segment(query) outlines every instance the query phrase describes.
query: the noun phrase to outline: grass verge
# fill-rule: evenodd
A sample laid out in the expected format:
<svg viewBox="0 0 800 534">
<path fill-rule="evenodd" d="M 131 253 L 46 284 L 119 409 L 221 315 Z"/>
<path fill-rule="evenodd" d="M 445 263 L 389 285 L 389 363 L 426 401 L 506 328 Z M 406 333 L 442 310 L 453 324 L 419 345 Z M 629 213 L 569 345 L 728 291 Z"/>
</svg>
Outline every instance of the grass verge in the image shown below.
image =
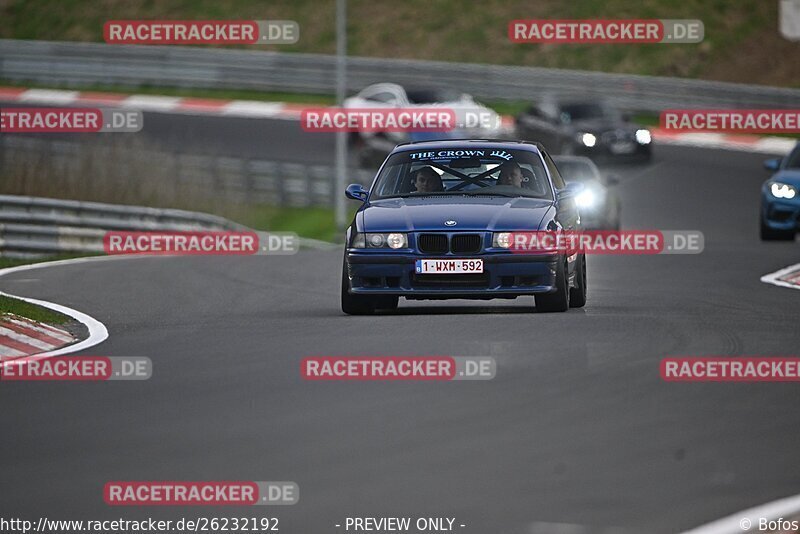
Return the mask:
<svg viewBox="0 0 800 534">
<path fill-rule="evenodd" d="M 0 324 L 5 315 L 11 314 L 26 318 L 38 322 L 50 324 L 64 324 L 72 320 L 71 318 L 58 312 L 14 298 L 0 295 Z"/>
</svg>

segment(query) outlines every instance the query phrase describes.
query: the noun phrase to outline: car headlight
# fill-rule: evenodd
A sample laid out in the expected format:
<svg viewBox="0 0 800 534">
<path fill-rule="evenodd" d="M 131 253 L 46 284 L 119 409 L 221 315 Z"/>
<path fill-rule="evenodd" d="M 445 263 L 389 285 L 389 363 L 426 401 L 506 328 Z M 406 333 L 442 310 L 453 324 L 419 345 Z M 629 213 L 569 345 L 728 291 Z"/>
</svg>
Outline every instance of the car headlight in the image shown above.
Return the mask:
<svg viewBox="0 0 800 534">
<path fill-rule="evenodd" d="M 493 247 L 498 248 L 502 248 L 507 249 L 511 247 L 512 243 L 512 233 L 508 232 L 493 233 Z"/>
<path fill-rule="evenodd" d="M 352 248 L 389 248 L 396 249 L 407 248 L 408 241 L 406 233 L 359 233 L 354 236 L 352 243 Z"/>
<path fill-rule="evenodd" d="M 651 143 L 652 137 L 650 131 L 645 129 L 640 129 L 635 132 L 635 138 L 638 143 L 642 145 L 646 145 Z"/>
<path fill-rule="evenodd" d="M 591 207 L 595 205 L 597 201 L 597 195 L 593 190 L 589 189 L 585 189 L 576 196 L 575 199 L 576 204 L 580 207 L 587 208 Z"/>
<path fill-rule="evenodd" d="M 396 233 L 390 233 L 386 238 L 386 242 L 390 248 L 395 249 L 406 248 L 407 244 L 406 234 Z"/>
<path fill-rule="evenodd" d="M 595 146 L 597 141 L 597 137 L 591 133 L 579 133 L 577 137 L 581 143 L 585 146 L 590 148 Z"/>
<path fill-rule="evenodd" d="M 770 192 L 774 197 L 779 198 L 791 199 L 795 197 L 797 193 L 797 189 L 793 185 L 786 184 L 779 182 L 772 182 L 770 186 Z"/>
</svg>

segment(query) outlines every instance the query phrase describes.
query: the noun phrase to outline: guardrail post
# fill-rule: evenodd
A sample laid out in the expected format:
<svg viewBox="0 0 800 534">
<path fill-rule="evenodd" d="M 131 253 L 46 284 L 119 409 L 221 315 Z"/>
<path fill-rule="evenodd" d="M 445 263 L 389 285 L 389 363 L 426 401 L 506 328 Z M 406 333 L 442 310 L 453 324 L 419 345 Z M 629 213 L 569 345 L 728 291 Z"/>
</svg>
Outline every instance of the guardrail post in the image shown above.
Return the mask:
<svg viewBox="0 0 800 534">
<path fill-rule="evenodd" d="M 276 167 L 277 174 L 276 178 L 276 182 L 278 202 L 278 206 L 285 207 L 287 204 L 287 197 L 285 179 L 285 166 L 283 163 L 279 163 Z"/>
</svg>

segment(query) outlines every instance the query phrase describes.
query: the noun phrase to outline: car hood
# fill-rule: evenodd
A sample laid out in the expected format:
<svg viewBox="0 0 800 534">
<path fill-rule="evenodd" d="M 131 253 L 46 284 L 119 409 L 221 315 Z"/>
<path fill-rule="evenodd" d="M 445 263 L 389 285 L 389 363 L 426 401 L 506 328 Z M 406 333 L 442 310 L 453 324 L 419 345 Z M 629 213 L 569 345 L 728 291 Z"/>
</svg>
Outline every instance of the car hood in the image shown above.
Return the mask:
<svg viewBox="0 0 800 534">
<path fill-rule="evenodd" d="M 791 185 L 795 187 L 800 188 L 800 169 L 792 169 L 790 170 L 782 170 L 774 174 L 769 180 L 777 181 Z"/>
<path fill-rule="evenodd" d="M 400 198 L 375 201 L 361 211 L 361 230 L 368 232 L 381 232 L 400 231 L 404 232 L 427 231 L 537 230 L 546 214 L 553 205 L 552 201 L 540 199 L 528 198 L 447 196 L 443 195 L 438 197 Z M 455 221 L 456 225 L 448 226 L 445 221 Z"/>
</svg>

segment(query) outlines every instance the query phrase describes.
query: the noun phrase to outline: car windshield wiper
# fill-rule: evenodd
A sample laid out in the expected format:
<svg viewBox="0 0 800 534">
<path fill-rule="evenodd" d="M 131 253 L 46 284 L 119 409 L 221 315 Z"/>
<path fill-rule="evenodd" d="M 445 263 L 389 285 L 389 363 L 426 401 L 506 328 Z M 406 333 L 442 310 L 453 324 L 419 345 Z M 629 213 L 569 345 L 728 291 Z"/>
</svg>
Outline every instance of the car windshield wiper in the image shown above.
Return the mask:
<svg viewBox="0 0 800 534">
<path fill-rule="evenodd" d="M 460 192 L 466 196 L 497 196 L 514 198 L 518 197 L 531 198 L 524 195 L 510 193 L 491 191 L 474 190 L 470 191 Z"/>
<path fill-rule="evenodd" d="M 415 192 L 413 193 L 398 194 L 379 198 L 381 200 L 385 199 L 400 198 L 414 198 L 434 196 L 443 196 L 451 194 L 445 191 L 440 192 L 420 193 Z"/>
</svg>

